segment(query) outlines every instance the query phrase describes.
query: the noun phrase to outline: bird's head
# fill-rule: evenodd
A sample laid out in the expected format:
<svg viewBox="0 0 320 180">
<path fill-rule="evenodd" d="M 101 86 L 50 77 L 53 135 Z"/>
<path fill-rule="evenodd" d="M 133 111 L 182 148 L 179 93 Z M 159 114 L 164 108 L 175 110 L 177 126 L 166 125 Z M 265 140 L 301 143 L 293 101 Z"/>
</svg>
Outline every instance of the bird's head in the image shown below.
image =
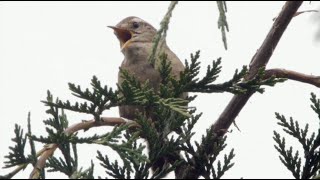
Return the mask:
<svg viewBox="0 0 320 180">
<path fill-rule="evenodd" d="M 137 17 L 131 16 L 126 18 L 121 21 L 115 26 L 107 26 L 113 29 L 115 34 L 119 40 L 121 49 L 122 50 L 126 48 L 130 45 L 134 43 L 141 42 L 145 43 L 148 42 L 152 42 L 153 39 L 157 32 L 155 28 L 151 25 L 145 21 Z"/>
</svg>

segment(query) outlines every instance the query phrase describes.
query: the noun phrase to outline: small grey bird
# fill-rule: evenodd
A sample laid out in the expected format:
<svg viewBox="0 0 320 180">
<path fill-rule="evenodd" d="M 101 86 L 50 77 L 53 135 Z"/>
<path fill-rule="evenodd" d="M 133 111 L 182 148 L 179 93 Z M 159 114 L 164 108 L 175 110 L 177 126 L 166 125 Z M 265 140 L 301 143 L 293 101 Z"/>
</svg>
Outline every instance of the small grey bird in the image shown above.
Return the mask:
<svg viewBox="0 0 320 180">
<path fill-rule="evenodd" d="M 120 46 L 121 50 L 124 55 L 124 59 L 122 63 L 121 68 L 128 71 L 130 74 L 134 75 L 137 80 L 141 82 L 149 81 L 150 86 L 156 91 L 158 91 L 161 80 L 158 70 L 153 67 L 148 60 L 152 50 L 153 44 L 153 40 L 157 32 L 155 28 L 147 22 L 137 17 L 131 16 L 126 18 L 121 21 L 115 26 L 107 26 L 113 29 L 115 34 L 120 42 Z M 168 47 L 164 41 L 163 43 L 162 52 L 157 51 L 159 54 L 163 52 L 167 55 L 167 60 L 171 62 L 172 70 L 172 75 L 178 79 L 180 72 L 184 70 L 184 65 L 174 53 Z M 141 111 L 142 109 L 136 106 L 121 106 L 119 108 L 120 116 L 132 120 L 136 119 L 135 118 L 136 111 Z M 118 83 L 120 84 L 124 81 L 119 72 L 118 79 Z"/>
<path fill-rule="evenodd" d="M 108 26 L 113 29 L 115 34 L 120 42 L 120 46 L 121 50 L 124 55 L 124 59 L 121 65 L 121 68 L 128 71 L 128 73 L 134 76 L 138 81 L 142 82 L 149 81 L 149 85 L 158 93 L 161 80 L 160 74 L 158 70 L 151 65 L 149 61 L 149 57 L 151 53 L 153 45 L 153 40 L 157 32 L 157 30 L 151 25 L 145 21 L 137 17 L 130 16 L 126 18 L 121 21 L 115 26 Z M 171 62 L 172 71 L 171 72 L 174 78 L 179 78 L 180 72 L 184 70 L 184 66 L 177 56 L 170 50 L 163 40 L 163 45 L 160 52 L 160 48 L 157 49 L 158 55 L 164 53 L 167 55 L 167 60 Z M 138 106 L 129 106 L 120 106 L 119 109 L 120 116 L 127 119 L 134 120 L 137 112 L 143 112 L 145 109 Z M 161 170 L 165 163 L 172 161 L 167 157 L 163 157 L 158 160 L 153 165 L 152 169 L 155 170 L 157 169 Z M 118 84 L 122 84 L 123 79 L 119 71 L 118 80 Z M 146 114 L 150 115 L 151 120 L 154 121 L 152 114 L 152 108 L 151 113 L 146 111 Z M 182 97 L 186 97 L 186 92 Z"/>
</svg>

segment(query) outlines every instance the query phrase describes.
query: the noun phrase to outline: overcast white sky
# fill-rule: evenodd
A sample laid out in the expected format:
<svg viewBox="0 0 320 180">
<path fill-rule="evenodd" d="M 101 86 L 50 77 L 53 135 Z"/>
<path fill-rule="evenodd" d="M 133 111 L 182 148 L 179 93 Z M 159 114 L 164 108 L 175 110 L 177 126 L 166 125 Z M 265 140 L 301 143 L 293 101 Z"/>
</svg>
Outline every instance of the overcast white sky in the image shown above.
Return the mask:
<svg viewBox="0 0 320 180">
<path fill-rule="evenodd" d="M 40 101 L 46 99 L 46 90 L 50 90 L 54 96 L 63 99 L 75 100 L 70 94 L 67 83 L 72 82 L 88 88 L 91 76 L 95 75 L 104 83 L 116 88 L 118 68 L 123 58 L 119 48 L 119 44 L 111 29 L 105 26 L 114 25 L 127 16 L 137 16 L 149 22 L 157 28 L 170 2 L 0 2 L 0 112 L 1 118 L 0 135 L 0 167 L 3 167 L 4 156 L 8 153 L 8 146 L 13 144 L 10 140 L 13 136 L 14 123 L 19 123 L 26 131 L 27 113 L 31 110 L 33 131 L 37 135 L 45 135 L 45 130 L 42 121 L 50 116 L 44 113 L 46 109 Z M 284 2 L 228 2 L 228 12 L 227 17 L 231 31 L 227 34 L 229 50 L 224 50 L 217 24 L 218 16 L 216 2 L 180 2 L 174 11 L 168 33 L 167 40 L 168 45 L 178 56 L 182 60 L 189 58 L 190 53 L 201 49 L 201 60 L 204 74 L 208 64 L 214 59 L 221 56 L 223 68 L 218 82 L 222 82 L 231 78 L 235 69 L 249 64 L 251 58 L 259 47 L 273 23 L 272 19 L 278 15 Z M 235 165 L 223 178 L 292 178 L 292 176 L 281 163 L 273 146 L 273 130 L 278 129 L 274 112 L 280 112 L 288 117 L 292 116 L 302 124 L 311 123 L 310 129 L 317 129 L 319 124 L 317 117 L 310 107 L 310 93 L 315 92 L 320 99 L 320 90 L 310 85 L 288 81 L 273 88 L 266 88 L 264 95 L 256 94 L 251 98 L 236 120 L 241 132 L 232 127 L 233 132 L 228 135 L 228 148 L 235 148 Z M 308 74 L 320 75 L 319 48 L 320 44 L 314 41 L 317 27 L 311 12 L 295 17 L 284 34 L 269 63 L 267 68 L 284 68 Z M 217 118 L 231 98 L 232 94 L 200 94 L 198 99 L 192 104 L 205 114 L 196 127 L 198 139 Z M 81 160 L 80 162 L 85 168 L 89 167 L 90 159 L 94 158 L 96 154 L 96 146 L 86 146 L 79 146 Z M 87 115 L 67 112 L 71 125 L 83 119 L 92 119 Z M 318 2 L 305 2 L 299 10 L 315 9 L 320 6 Z M 98 128 L 84 134 L 102 133 L 110 130 L 110 128 Z M 118 109 L 116 108 L 104 113 L 105 116 L 118 116 Z M 17 177 L 26 178 L 30 172 L 30 167 Z M 293 141 L 288 141 L 296 149 L 301 148 Z M 102 177 L 106 176 L 97 165 L 97 170 Z M 0 175 L 4 175 L 8 170 L 0 169 Z M 113 159 L 118 157 L 108 151 Z M 97 147 L 102 151 L 106 152 L 104 147 Z"/>
</svg>

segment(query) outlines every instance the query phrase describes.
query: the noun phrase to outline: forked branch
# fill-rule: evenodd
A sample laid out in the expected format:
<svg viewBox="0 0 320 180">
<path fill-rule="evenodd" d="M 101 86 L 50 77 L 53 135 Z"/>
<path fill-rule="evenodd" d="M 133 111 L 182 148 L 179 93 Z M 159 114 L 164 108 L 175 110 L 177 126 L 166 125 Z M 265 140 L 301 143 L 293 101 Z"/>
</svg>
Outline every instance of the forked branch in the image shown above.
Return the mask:
<svg viewBox="0 0 320 180">
<path fill-rule="evenodd" d="M 122 125 L 126 124 L 132 127 L 138 126 L 137 125 L 134 121 L 118 117 L 103 117 L 102 116 L 101 121 L 89 120 L 91 121 L 84 121 L 73 125 L 69 127 L 65 130 L 65 135 L 69 135 L 81 130 L 87 130 L 94 127 L 107 126 L 111 126 Z M 57 148 L 58 148 L 59 144 L 49 144 L 44 146 L 44 148 L 39 152 L 41 152 L 39 155 L 40 157 L 37 162 L 34 168 L 29 177 L 31 179 L 35 179 L 39 178 L 40 173 L 41 169 L 45 167 L 46 161 L 49 157 L 51 157 Z"/>
<path fill-rule="evenodd" d="M 303 1 L 287 1 L 283 7 L 280 13 L 274 22 L 270 30 L 261 46 L 251 60 L 249 72 L 246 80 L 252 79 L 258 72 L 260 68 L 264 68 L 267 64 L 273 53 L 273 52 L 277 45 L 282 35 L 290 22 L 295 15 L 298 9 L 301 5 Z M 212 130 L 216 133 L 223 135 L 226 131 L 231 125 L 234 121 L 253 93 L 249 92 L 247 93 L 234 96 L 224 110 L 216 122 L 212 126 Z"/>
</svg>

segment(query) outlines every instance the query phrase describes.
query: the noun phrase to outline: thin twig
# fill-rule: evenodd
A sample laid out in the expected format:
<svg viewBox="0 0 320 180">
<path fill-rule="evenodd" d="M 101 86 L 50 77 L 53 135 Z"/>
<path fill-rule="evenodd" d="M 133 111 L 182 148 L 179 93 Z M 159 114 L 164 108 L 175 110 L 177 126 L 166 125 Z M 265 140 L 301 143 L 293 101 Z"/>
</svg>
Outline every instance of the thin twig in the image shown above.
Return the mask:
<svg viewBox="0 0 320 180">
<path fill-rule="evenodd" d="M 316 10 L 306 10 L 304 11 L 300 11 L 295 13 L 294 17 L 298 16 L 304 13 L 311 13 L 309 12 L 317 13 L 320 11 Z M 274 19 L 273 17 L 273 21 L 277 18 L 275 17 Z"/>
</svg>

